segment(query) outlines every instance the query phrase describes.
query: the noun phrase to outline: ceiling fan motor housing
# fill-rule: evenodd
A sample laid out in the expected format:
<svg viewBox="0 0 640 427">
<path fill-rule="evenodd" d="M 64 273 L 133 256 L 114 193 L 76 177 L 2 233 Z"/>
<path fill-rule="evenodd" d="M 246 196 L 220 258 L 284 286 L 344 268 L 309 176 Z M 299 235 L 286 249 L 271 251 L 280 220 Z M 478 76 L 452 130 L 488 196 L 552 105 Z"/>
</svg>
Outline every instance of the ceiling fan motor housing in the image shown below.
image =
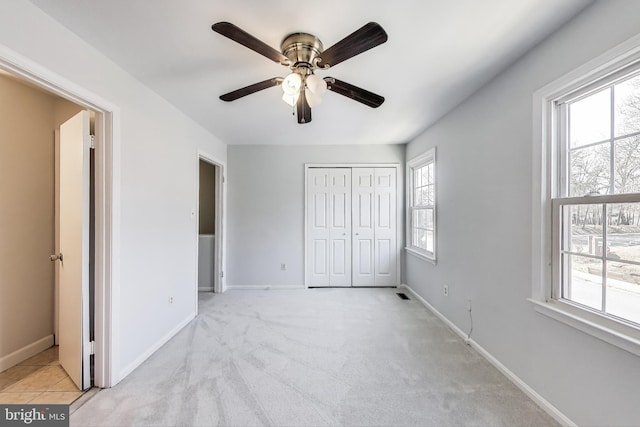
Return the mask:
<svg viewBox="0 0 640 427">
<path fill-rule="evenodd" d="M 311 69 L 316 68 L 314 64 L 314 59 L 320 55 L 323 51 L 323 46 L 320 40 L 316 37 L 307 33 L 292 33 L 284 38 L 283 42 L 281 44 L 281 51 L 291 62 L 292 69 L 300 67 Z"/>
</svg>

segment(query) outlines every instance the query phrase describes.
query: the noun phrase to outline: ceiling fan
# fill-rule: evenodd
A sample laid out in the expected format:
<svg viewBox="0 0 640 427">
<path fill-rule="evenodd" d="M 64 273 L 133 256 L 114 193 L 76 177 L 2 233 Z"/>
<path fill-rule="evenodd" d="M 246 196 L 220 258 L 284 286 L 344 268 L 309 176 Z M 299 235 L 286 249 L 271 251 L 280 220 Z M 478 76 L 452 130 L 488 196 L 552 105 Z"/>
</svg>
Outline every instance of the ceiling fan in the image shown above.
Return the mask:
<svg viewBox="0 0 640 427">
<path fill-rule="evenodd" d="M 340 94 L 373 108 L 379 107 L 384 101 L 384 97 L 331 77 L 321 78 L 315 74 L 315 70 L 325 70 L 387 41 L 388 37 L 383 28 L 375 22 L 370 22 L 327 49 L 323 49 L 322 43 L 316 36 L 306 33 L 293 33 L 286 36 L 281 44 L 281 53 L 233 24 L 226 22 L 219 22 L 212 25 L 214 31 L 272 60 L 290 68 L 291 73 L 284 77 L 275 77 L 219 96 L 222 101 L 233 101 L 261 90 L 280 85 L 283 90 L 283 100 L 296 109 L 298 123 L 309 123 L 311 119 L 311 108 L 321 103 L 321 95 L 327 90 Z"/>
</svg>

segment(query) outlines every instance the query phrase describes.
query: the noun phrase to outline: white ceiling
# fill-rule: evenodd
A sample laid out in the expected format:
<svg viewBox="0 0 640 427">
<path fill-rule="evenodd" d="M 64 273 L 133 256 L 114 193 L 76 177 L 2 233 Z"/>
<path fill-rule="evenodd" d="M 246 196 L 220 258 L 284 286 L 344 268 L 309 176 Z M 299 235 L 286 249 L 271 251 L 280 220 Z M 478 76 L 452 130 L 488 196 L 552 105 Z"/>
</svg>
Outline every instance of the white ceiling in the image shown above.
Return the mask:
<svg viewBox="0 0 640 427">
<path fill-rule="evenodd" d="M 401 0 L 395 1 L 369 0 L 330 1 L 248 0 L 244 1 L 200 0 L 121 0 L 99 1 L 71 0 L 30 0 L 228 144 L 338 144 L 405 143 L 412 139 L 589 4 L 590 0 Z M 273 77 L 287 75 L 286 68 L 212 31 L 211 24 L 228 20 L 278 50 L 285 35 L 298 31 L 309 32 L 319 37 L 327 48 L 371 20 L 377 22 L 388 32 L 388 42 L 325 71 L 316 72 L 322 76 L 331 76 L 384 96 L 387 100 L 379 109 L 372 109 L 335 93 L 326 92 L 321 105 L 313 109 L 313 122 L 302 125 L 298 124 L 290 107 L 281 100 L 281 89 L 274 87 L 228 103 L 218 99 L 219 95 Z"/>
</svg>

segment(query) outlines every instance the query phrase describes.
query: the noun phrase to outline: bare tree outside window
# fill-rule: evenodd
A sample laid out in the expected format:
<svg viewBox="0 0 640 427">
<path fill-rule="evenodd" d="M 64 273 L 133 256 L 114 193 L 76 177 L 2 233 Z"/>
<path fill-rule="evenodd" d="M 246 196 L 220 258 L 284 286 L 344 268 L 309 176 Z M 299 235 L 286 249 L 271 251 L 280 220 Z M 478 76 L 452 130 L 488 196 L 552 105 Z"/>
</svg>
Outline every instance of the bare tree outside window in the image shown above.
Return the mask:
<svg viewBox="0 0 640 427">
<path fill-rule="evenodd" d="M 565 107 L 567 168 L 566 197 L 579 198 L 578 202 L 563 203 L 560 208 L 561 222 L 561 282 L 559 291 L 562 298 L 622 320 L 640 324 L 640 199 L 617 203 L 615 199 L 599 199 L 598 196 L 640 194 L 640 75 L 604 87 L 598 91 L 568 102 Z"/>
</svg>

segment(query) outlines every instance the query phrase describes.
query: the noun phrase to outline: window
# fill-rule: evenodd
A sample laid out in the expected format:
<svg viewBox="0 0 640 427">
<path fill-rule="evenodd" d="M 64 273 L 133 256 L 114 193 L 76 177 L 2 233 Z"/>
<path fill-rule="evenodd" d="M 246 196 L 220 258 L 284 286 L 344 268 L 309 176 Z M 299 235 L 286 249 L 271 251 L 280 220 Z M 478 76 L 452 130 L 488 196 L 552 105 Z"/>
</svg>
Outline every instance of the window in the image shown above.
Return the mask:
<svg viewBox="0 0 640 427">
<path fill-rule="evenodd" d="M 408 203 L 407 214 L 407 252 L 434 262 L 436 258 L 436 198 L 435 175 L 435 147 L 425 153 L 407 162 L 407 199 Z"/>
<path fill-rule="evenodd" d="M 539 173 L 540 187 L 534 187 L 534 197 L 542 202 L 533 223 L 535 237 L 533 244 L 533 299 L 538 311 L 634 353 L 640 354 L 640 38 L 632 40 L 538 91 L 535 96 L 537 130 L 534 130 L 534 165 L 534 174 Z"/>
<path fill-rule="evenodd" d="M 629 69 L 598 81 L 595 89 L 579 90 L 556 102 L 557 122 L 559 126 L 559 177 L 557 197 L 553 199 L 552 217 L 557 223 L 553 247 L 557 249 L 553 255 L 556 266 L 553 272 L 553 297 L 568 301 L 603 315 L 640 326 L 640 66 L 634 65 Z"/>
<path fill-rule="evenodd" d="M 635 65 L 630 68 L 601 79 L 593 86 L 569 94 L 555 103 L 559 133 L 558 144 L 558 188 L 552 204 L 552 217 L 556 224 L 553 237 L 554 258 L 552 297 L 570 302 L 603 315 L 640 326 L 640 66 Z"/>
</svg>

